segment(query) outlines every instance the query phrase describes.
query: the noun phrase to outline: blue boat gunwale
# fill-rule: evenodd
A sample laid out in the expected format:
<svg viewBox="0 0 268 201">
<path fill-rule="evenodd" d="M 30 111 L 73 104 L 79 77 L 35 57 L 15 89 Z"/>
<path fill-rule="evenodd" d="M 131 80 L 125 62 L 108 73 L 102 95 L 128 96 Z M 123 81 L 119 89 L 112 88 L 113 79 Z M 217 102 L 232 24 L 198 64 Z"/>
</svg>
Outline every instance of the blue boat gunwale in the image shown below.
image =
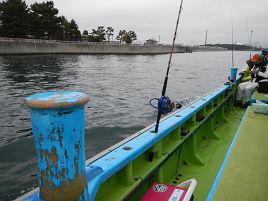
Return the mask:
<svg viewBox="0 0 268 201">
<path fill-rule="evenodd" d="M 105 155 L 106 155 L 120 146 L 127 143 L 129 141 L 133 139 L 147 131 L 150 130 L 150 132 L 152 131 L 151 129 L 155 127 L 155 123 L 152 123 L 152 124 L 135 133 L 121 141 L 106 149 L 102 151 L 96 155 L 86 160 L 86 164 L 92 163 Z M 177 113 L 191 106 L 196 102 L 200 100 L 194 100 L 185 106 L 161 118 L 160 122 L 162 122 L 171 117 L 171 116 L 178 115 Z M 220 86 L 215 89 L 212 90 L 202 97 L 202 99 L 214 92 L 217 91 Z M 212 99 L 208 101 L 204 107 L 211 103 L 214 100 Z M 213 98 L 216 98 L 222 94 L 218 94 L 218 96 Z M 199 108 L 199 110 L 201 109 L 203 108 Z"/>
<path fill-rule="evenodd" d="M 227 91 L 233 88 L 229 85 L 222 85 L 212 90 L 202 97 L 194 101 L 188 105 L 172 113 L 161 119 L 160 123 L 160 127 L 158 133 L 152 133 L 155 123 L 152 124 L 138 132 L 130 136 L 124 140 L 101 152 L 95 156 L 85 161 L 87 178 L 89 178 L 90 167 L 94 165 L 102 168 L 103 172 L 96 176 L 95 178 L 88 180 L 88 188 L 90 195 L 90 200 L 94 200 L 100 185 L 107 179 L 113 175 L 124 167 L 130 162 L 135 159 L 174 130 L 191 118 L 194 115 Z M 20 197 L 16 200 L 40 200 L 39 195 L 39 188 L 37 188 Z M 240 80 L 242 75 L 239 75 L 237 81 L 233 84 L 236 85 Z M 127 150 L 121 149 L 124 147 L 131 147 L 131 150 Z M 113 159 L 113 164 L 108 163 Z M 119 149 L 122 154 L 118 153 Z M 148 140 L 144 140 L 145 137 Z M 117 161 L 114 159 L 118 159 Z"/>
<path fill-rule="evenodd" d="M 129 141 L 133 139 L 147 131 L 155 127 L 155 123 L 152 123 L 141 130 L 135 133 L 121 141 L 102 151 L 96 155 L 86 160 L 86 165 L 93 162 L 106 155 L 120 146 L 127 143 Z M 193 101 L 179 109 L 161 118 L 160 123 L 171 117 L 171 116 L 178 115 L 177 113 L 191 106 L 195 103 L 199 101 L 200 100 L 198 99 Z M 201 98 L 200 99 L 204 99 L 206 97 L 211 95 L 215 92 L 219 90 L 219 88 L 224 87 L 224 91 L 226 90 L 230 88 L 231 87 L 227 85 L 224 85 L 224 86 L 220 85 L 219 86 L 212 90 L 208 92 Z M 203 108 L 198 108 L 198 110 L 197 112 L 205 107 L 209 104 L 216 98 L 222 94 L 223 92 L 219 94 L 211 99 L 207 99 L 209 100 L 203 104 L 206 104 L 201 107 Z M 240 79 L 240 77 L 237 78 Z M 183 124 L 185 122 L 184 120 Z M 225 87 L 226 86 L 226 89 L 225 88 Z"/>
</svg>

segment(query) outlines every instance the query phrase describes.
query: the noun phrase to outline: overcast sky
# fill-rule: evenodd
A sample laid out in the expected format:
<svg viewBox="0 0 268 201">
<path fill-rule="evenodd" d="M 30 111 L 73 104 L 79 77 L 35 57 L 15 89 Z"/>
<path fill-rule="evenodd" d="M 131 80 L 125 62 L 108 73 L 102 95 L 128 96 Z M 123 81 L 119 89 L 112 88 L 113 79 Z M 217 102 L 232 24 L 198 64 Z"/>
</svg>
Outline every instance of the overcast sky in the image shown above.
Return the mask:
<svg viewBox="0 0 268 201">
<path fill-rule="evenodd" d="M 252 43 L 268 47 L 268 26 L 267 22 L 268 16 L 268 0 L 184 0 L 177 38 L 176 42 L 187 44 L 204 44 L 206 28 L 208 31 L 208 36 L 207 43 L 231 43 L 232 39 L 232 25 L 233 23 L 234 42 L 249 44 L 251 32 L 252 30 Z M 64 16 L 69 20 L 73 18 L 77 23 L 81 32 L 84 30 L 91 32 L 92 28 L 96 28 L 101 25 L 106 27 L 111 26 L 115 29 L 114 34 L 117 35 L 120 29 L 133 30 L 137 33 L 138 41 L 143 41 L 150 38 L 158 40 L 162 43 L 171 43 L 173 36 L 175 25 L 180 3 L 180 0 L 71 0 L 54 0 L 55 7 L 59 9 L 59 14 Z M 25 0 L 28 5 L 34 2 L 44 2 L 41 0 Z"/>
</svg>

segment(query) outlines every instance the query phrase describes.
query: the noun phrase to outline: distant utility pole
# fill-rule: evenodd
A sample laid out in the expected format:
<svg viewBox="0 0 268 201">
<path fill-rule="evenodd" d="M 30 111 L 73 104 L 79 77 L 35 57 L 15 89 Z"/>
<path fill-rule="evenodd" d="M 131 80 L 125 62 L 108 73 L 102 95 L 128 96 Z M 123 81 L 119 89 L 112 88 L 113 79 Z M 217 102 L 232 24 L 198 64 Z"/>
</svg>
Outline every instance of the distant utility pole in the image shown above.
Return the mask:
<svg viewBox="0 0 268 201">
<path fill-rule="evenodd" d="M 206 29 L 205 42 L 205 47 L 207 44 L 207 31 Z"/>
<path fill-rule="evenodd" d="M 248 45 L 252 46 L 252 38 L 253 30 L 251 30 L 250 40 L 250 44 Z"/>
<path fill-rule="evenodd" d="M 159 34 L 159 39 L 158 43 L 160 44 L 160 36 Z"/>
</svg>

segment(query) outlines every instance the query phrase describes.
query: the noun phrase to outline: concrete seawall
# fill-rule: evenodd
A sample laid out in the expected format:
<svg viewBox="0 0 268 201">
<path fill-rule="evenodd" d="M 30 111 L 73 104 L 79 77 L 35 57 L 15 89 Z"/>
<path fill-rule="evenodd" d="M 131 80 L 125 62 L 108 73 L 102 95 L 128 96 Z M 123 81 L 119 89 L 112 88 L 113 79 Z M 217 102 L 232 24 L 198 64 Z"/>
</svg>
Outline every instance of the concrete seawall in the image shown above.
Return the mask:
<svg viewBox="0 0 268 201">
<path fill-rule="evenodd" d="M 212 52 L 223 51 L 227 51 L 227 48 L 226 48 L 211 46 L 199 45 L 201 46 L 196 46 L 192 48 L 192 51 L 195 52 Z"/>
<path fill-rule="evenodd" d="M 18 39 L 0 39 L 0 55 L 9 54 L 165 54 L 169 53 L 171 49 L 171 45 L 154 45 L 120 44 L 101 43 L 79 42 L 66 42 L 42 40 Z M 176 53 L 184 53 L 187 51 L 187 47 L 179 46 L 175 46 L 174 51 Z"/>
</svg>

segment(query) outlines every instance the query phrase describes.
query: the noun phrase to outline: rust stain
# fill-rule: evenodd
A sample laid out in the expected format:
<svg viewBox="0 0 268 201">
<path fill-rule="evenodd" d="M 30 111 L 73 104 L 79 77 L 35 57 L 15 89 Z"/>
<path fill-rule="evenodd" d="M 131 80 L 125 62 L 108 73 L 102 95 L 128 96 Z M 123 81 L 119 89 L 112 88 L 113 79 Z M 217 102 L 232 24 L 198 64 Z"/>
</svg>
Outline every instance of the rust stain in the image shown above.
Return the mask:
<svg viewBox="0 0 268 201">
<path fill-rule="evenodd" d="M 54 109 L 65 108 L 77 106 L 81 106 L 86 104 L 89 100 L 89 97 L 87 96 L 83 96 L 85 97 L 79 97 L 79 100 L 78 100 L 74 102 L 57 102 L 56 97 L 55 99 L 45 100 L 34 100 L 26 101 L 27 106 L 31 107 L 29 108 L 46 109 Z"/>
<path fill-rule="evenodd" d="M 54 174 L 51 168 L 49 167 L 42 171 L 40 171 L 40 196 L 43 200 L 56 201 L 66 201 L 70 200 L 75 201 L 83 198 L 83 194 L 86 189 L 87 191 L 87 183 L 85 175 L 79 177 L 78 169 L 79 165 L 78 162 L 79 152 L 79 148 L 80 140 L 75 146 L 77 154 L 74 158 L 75 175 L 76 175 L 74 179 L 70 181 L 66 181 L 66 174 L 68 174 L 68 169 L 63 168 L 62 170 Z M 52 163 L 55 168 L 57 168 L 58 158 L 57 152 L 55 147 L 53 147 L 50 152 L 47 150 L 40 150 L 40 154 L 45 159 L 47 164 Z M 62 182 L 60 187 L 56 187 L 52 179 L 48 179 L 53 177 Z M 66 149 L 64 153 L 67 159 L 67 153 Z"/>
<path fill-rule="evenodd" d="M 79 200 L 79 199 L 83 194 L 84 190 L 88 189 L 87 188 L 87 184 L 85 175 L 80 177 L 77 177 L 73 179 L 74 180 L 68 182 L 64 181 L 62 182 L 62 186 L 57 188 L 57 187 L 54 186 L 53 182 L 49 183 L 48 185 L 42 186 L 40 188 L 40 196 L 43 200 L 56 201 L 74 201 Z"/>
<path fill-rule="evenodd" d="M 86 178 L 83 174 L 83 176 L 78 176 L 78 160 L 77 155 L 74 159 L 74 164 L 75 168 L 76 176 L 74 179 L 70 181 L 66 181 L 66 173 L 68 173 L 68 169 L 64 169 L 55 176 L 61 181 L 62 181 L 62 185 L 59 187 L 55 187 L 53 180 L 48 180 L 49 176 L 49 175 L 54 176 L 53 173 L 50 168 L 48 168 L 44 171 L 41 172 L 40 179 L 41 183 L 40 188 L 40 196 L 43 200 L 58 201 L 66 201 L 70 200 L 74 201 L 79 200 L 80 197 L 83 196 L 84 190 L 87 190 L 87 183 Z M 51 153 L 47 153 L 47 151 L 43 151 L 46 157 L 46 160 L 52 161 L 54 163 L 57 158 L 56 152 L 57 151 L 53 148 Z M 76 144 L 75 149 L 79 148 L 79 144 Z"/>
<path fill-rule="evenodd" d="M 54 167 L 58 166 L 57 165 L 58 160 L 58 156 L 56 152 L 56 148 L 54 146 L 52 149 L 52 154 L 51 152 L 50 158 L 52 162 Z"/>
<path fill-rule="evenodd" d="M 58 157 L 56 150 L 56 149 L 54 146 L 51 151 L 51 153 L 47 150 L 43 150 L 41 149 L 40 151 L 40 155 L 45 158 L 45 159 L 48 165 L 49 162 L 53 162 L 52 163 L 55 168 L 57 167 Z"/>
</svg>

